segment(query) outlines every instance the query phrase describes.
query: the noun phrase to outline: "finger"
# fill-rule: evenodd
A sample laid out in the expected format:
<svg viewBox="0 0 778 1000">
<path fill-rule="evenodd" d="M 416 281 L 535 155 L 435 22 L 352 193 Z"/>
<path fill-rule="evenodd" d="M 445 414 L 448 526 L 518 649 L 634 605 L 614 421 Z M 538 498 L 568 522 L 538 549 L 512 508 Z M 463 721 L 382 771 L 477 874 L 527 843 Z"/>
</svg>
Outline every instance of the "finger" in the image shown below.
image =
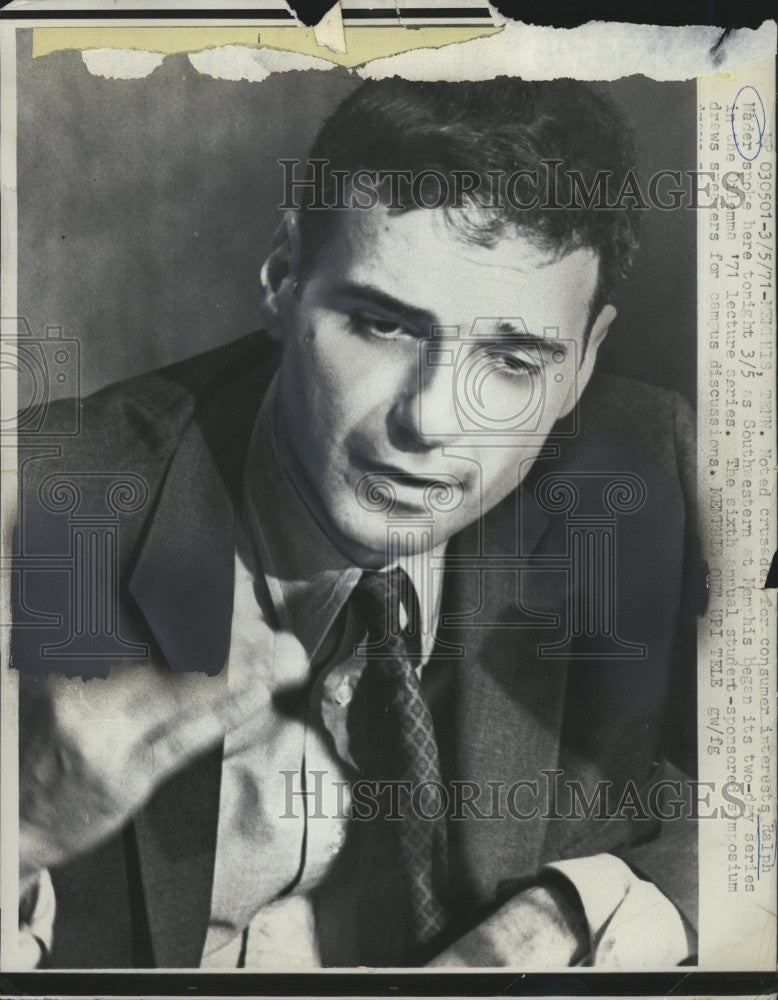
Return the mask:
<svg viewBox="0 0 778 1000">
<path fill-rule="evenodd" d="M 259 697 L 248 699 L 241 693 L 225 693 L 221 698 L 205 704 L 201 702 L 190 706 L 176 718 L 172 725 L 166 720 L 149 733 L 145 743 L 153 763 L 153 778 L 156 784 L 184 767 L 193 760 L 218 744 L 232 730 L 242 725 L 256 714 L 267 710 L 270 699 L 270 693 L 265 688 Z"/>
</svg>

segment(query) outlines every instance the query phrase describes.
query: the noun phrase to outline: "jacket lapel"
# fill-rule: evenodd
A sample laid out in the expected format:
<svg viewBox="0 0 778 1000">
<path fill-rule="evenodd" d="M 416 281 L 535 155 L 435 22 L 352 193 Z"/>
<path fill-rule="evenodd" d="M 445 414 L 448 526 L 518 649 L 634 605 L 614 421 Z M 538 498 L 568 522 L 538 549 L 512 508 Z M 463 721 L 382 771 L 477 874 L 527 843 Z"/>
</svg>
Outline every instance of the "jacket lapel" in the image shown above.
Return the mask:
<svg viewBox="0 0 778 1000">
<path fill-rule="evenodd" d="M 221 745 L 176 775 L 159 790 L 134 822 L 140 873 L 154 965 L 161 968 L 172 967 L 194 968 L 199 966 L 209 921 L 218 819 L 222 750 Z"/>
<path fill-rule="evenodd" d="M 201 426 L 194 421 L 188 428 L 174 457 L 159 498 L 156 510 L 130 580 L 129 588 L 153 633 L 167 664 L 177 671 L 198 670 L 213 676 L 222 669 L 228 652 L 233 593 L 235 515 L 229 491 L 220 476 L 206 444 Z"/>
<path fill-rule="evenodd" d="M 239 501 L 247 444 L 261 399 L 273 371 L 255 370 L 213 398 L 187 427 L 161 490 L 153 517 L 129 581 L 129 589 L 151 629 L 166 662 L 161 669 L 198 670 L 213 676 L 213 684 L 226 684 L 226 675 L 221 672 L 228 656 L 234 591 L 235 509 Z M 220 745 L 165 783 L 135 820 L 139 870 L 155 965 L 162 967 L 199 967 L 209 919 L 218 821 L 222 749 Z"/>
<path fill-rule="evenodd" d="M 128 588 L 140 608 L 168 664 L 175 670 L 198 670 L 213 676 L 223 668 L 229 647 L 234 585 L 235 512 L 240 506 L 247 447 L 262 399 L 278 365 L 278 349 L 271 343 L 251 358 L 249 369 L 223 383 L 202 404 L 184 430 L 157 497 L 156 505 L 129 580 Z"/>
</svg>

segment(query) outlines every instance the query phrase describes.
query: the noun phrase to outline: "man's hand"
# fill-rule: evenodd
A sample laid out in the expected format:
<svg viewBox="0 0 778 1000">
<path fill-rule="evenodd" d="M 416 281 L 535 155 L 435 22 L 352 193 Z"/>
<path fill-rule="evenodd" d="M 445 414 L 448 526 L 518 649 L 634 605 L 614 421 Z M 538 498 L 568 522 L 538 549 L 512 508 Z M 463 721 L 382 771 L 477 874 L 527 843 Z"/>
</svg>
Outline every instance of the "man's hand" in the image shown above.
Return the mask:
<svg viewBox="0 0 778 1000">
<path fill-rule="evenodd" d="M 488 918 L 428 963 L 428 967 L 494 967 L 517 966 L 529 970 L 565 967 L 579 960 L 587 954 L 589 946 L 588 930 L 579 909 L 570 902 L 569 896 L 554 885 L 540 885 L 528 889 L 515 896 Z"/>
<path fill-rule="evenodd" d="M 249 670 L 232 671 L 228 688 L 226 670 L 213 678 L 199 673 L 176 673 L 165 667 L 127 662 L 114 669 L 107 679 L 80 680 L 54 676 L 40 679 L 22 678 L 20 697 L 20 873 L 22 893 L 40 870 L 60 864 L 98 845 L 122 827 L 164 781 L 214 745 L 268 703 L 269 691 Z M 306 655 L 291 636 L 270 633 L 269 657 Z"/>
</svg>

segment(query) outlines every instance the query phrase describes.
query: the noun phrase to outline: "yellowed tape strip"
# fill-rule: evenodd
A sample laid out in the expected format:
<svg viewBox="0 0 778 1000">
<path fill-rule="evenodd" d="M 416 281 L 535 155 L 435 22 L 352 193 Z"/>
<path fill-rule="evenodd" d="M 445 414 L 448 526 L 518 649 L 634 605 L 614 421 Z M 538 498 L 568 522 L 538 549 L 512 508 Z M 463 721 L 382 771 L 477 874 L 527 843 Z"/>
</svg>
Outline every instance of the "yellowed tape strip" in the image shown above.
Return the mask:
<svg viewBox="0 0 778 1000">
<path fill-rule="evenodd" d="M 191 52 L 227 45 L 239 45 L 270 48 L 315 56 L 349 67 L 418 48 L 439 47 L 497 33 L 502 27 L 423 27 L 419 28 L 360 26 L 344 27 L 346 54 L 339 54 L 316 42 L 313 29 L 302 26 L 262 27 L 163 26 L 155 27 L 35 27 L 33 34 L 33 57 L 40 57 L 56 51 L 112 48 L 133 49 L 163 53 Z"/>
</svg>

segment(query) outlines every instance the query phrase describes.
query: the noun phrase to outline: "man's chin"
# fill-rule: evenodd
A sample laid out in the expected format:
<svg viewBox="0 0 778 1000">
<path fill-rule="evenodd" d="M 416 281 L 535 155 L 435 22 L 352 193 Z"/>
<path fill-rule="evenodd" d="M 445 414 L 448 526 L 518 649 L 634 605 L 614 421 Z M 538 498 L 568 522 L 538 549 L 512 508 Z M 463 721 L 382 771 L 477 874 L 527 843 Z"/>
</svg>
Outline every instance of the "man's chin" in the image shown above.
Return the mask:
<svg viewBox="0 0 778 1000">
<path fill-rule="evenodd" d="M 442 543 L 448 536 L 430 521 L 399 518 L 395 520 L 383 520 L 380 530 L 373 532 L 355 529 L 351 526 L 342 526 L 336 539 L 331 536 L 331 541 L 351 563 L 365 569 L 378 569 L 390 564 L 398 558 L 417 555 L 423 551 L 432 550 Z"/>
</svg>

